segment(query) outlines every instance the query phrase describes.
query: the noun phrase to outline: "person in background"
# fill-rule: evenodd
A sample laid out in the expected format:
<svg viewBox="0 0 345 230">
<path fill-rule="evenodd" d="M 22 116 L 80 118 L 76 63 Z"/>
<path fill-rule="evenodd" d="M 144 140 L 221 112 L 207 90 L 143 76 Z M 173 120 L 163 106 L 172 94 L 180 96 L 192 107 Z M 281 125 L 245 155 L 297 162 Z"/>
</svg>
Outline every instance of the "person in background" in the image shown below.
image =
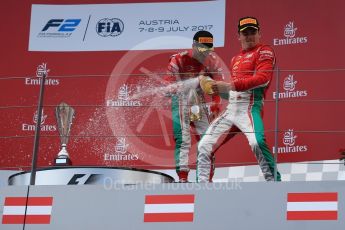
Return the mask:
<svg viewBox="0 0 345 230">
<path fill-rule="evenodd" d="M 175 143 L 175 149 L 174 153 L 175 157 L 176 171 L 179 178 L 179 182 L 188 182 L 188 174 L 190 170 L 189 165 L 189 156 L 191 145 L 191 127 L 195 127 L 198 139 L 204 134 L 211 121 L 219 112 L 220 97 L 217 95 L 212 96 L 212 102 L 208 110 L 207 108 L 204 96 L 199 84 L 199 76 L 205 76 L 219 80 L 223 78 L 221 64 L 222 63 L 213 51 L 213 35 L 207 31 L 197 31 L 193 38 L 192 49 L 181 52 L 171 56 L 167 70 L 168 74 L 165 78 L 169 84 L 178 82 L 181 87 L 170 95 L 172 100 L 172 109 L 173 131 Z M 209 158 L 203 162 L 208 165 L 210 170 L 208 181 L 212 181 L 214 165 L 214 158 L 212 153 Z"/>
</svg>

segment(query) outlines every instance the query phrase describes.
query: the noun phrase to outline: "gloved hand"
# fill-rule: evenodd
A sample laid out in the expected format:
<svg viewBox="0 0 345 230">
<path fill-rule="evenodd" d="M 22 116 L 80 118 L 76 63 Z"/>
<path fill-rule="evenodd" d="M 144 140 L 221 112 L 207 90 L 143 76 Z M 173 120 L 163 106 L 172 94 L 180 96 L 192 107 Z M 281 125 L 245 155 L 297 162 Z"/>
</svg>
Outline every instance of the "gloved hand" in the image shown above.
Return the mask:
<svg viewBox="0 0 345 230">
<path fill-rule="evenodd" d="M 233 90 L 235 89 L 233 84 L 221 81 L 213 81 L 210 86 L 212 91 L 213 91 L 213 95 L 226 94 L 231 90 Z"/>
</svg>

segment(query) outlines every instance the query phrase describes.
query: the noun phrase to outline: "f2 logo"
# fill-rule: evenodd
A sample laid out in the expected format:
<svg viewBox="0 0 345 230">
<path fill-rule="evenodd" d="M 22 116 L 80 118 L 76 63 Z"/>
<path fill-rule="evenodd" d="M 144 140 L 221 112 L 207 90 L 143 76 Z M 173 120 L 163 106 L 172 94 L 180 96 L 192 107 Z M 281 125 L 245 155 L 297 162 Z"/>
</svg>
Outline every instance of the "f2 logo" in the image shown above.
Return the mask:
<svg viewBox="0 0 345 230">
<path fill-rule="evenodd" d="M 61 19 L 52 19 L 50 20 L 49 20 L 42 30 L 42 31 L 46 31 L 51 27 L 56 27 L 60 28 L 57 30 L 60 32 L 70 32 L 74 31 L 81 21 L 81 19 L 65 19 L 67 20 Z"/>
</svg>

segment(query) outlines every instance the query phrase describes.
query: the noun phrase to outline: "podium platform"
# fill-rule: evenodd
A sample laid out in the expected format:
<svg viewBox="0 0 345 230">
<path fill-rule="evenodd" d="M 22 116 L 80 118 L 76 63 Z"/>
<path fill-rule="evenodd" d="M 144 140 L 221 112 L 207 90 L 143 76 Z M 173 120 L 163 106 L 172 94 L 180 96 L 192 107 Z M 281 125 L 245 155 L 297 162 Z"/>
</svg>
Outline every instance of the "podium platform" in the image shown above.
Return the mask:
<svg viewBox="0 0 345 230">
<path fill-rule="evenodd" d="M 166 174 L 159 172 L 149 170 L 121 167 L 65 167 L 53 167 L 37 170 L 36 175 L 36 181 L 35 185 L 81 185 L 85 184 L 92 185 L 122 184 L 154 183 L 169 183 L 174 182 L 174 178 Z M 9 185 L 30 185 L 30 180 L 31 172 L 21 172 L 10 176 L 8 182 Z"/>
<path fill-rule="evenodd" d="M 208 229 L 227 230 L 231 229 L 242 230 L 260 229 L 275 230 L 322 230 L 326 229 L 343 230 L 345 221 L 345 183 L 341 181 L 301 182 L 245 182 L 235 181 L 224 183 L 208 183 L 204 184 L 192 183 L 144 183 L 132 185 L 117 184 L 107 185 L 92 185 L 76 186 L 70 185 L 8 186 L 0 189 L 0 210 L 3 210 L 0 225 L 0 230 L 36 230 L 41 229 L 50 230 L 75 229 L 92 230 L 96 229 L 109 230 L 117 229 L 130 230 L 136 229 L 147 230 L 173 230 L 180 229 L 195 230 Z M 22 218 L 13 218 L 13 214 L 21 215 Z M 41 214 L 40 218 L 36 218 L 37 213 Z"/>
</svg>

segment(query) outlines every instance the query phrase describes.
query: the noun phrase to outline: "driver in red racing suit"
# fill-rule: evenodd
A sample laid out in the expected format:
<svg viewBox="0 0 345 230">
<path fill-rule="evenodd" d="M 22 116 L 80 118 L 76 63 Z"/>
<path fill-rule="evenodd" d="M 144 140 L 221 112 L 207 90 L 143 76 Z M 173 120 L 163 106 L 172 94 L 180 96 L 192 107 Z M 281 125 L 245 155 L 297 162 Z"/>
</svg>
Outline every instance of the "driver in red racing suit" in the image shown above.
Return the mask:
<svg viewBox="0 0 345 230">
<path fill-rule="evenodd" d="M 210 107 L 210 111 L 208 111 L 203 93 L 199 85 L 199 75 L 205 75 L 218 80 L 223 79 L 221 64 L 222 63 L 219 59 L 213 52 L 213 35 L 207 31 L 198 31 L 193 38 L 193 46 L 191 50 L 181 52 L 172 56 L 168 68 L 168 76 L 164 79 L 171 83 L 180 82 L 184 89 L 171 94 L 172 104 L 172 111 L 173 129 L 175 144 L 175 149 L 174 153 L 175 157 L 176 171 L 179 178 L 179 182 L 188 182 L 188 174 L 190 170 L 189 165 L 189 156 L 191 145 L 191 126 L 194 127 L 197 133 L 197 138 L 202 136 L 205 132 L 211 121 L 219 112 L 220 96 L 212 96 L 212 103 Z M 188 100 L 189 88 L 195 88 L 200 105 L 200 112 L 201 118 L 197 121 L 190 121 L 190 106 Z M 213 154 L 205 163 L 211 168 L 208 181 L 212 181 L 214 165 L 214 159 Z M 191 78 L 193 83 L 190 85 Z"/>
<path fill-rule="evenodd" d="M 215 92 L 229 92 L 229 103 L 225 111 L 215 120 L 212 123 L 199 143 L 198 149 L 199 153 L 198 158 L 198 170 L 197 168 L 199 182 L 208 182 L 209 175 L 212 170 L 206 163 L 211 159 L 214 146 L 218 141 L 221 135 L 237 127 L 246 137 L 257 159 L 262 172 L 267 181 L 281 180 L 280 172 L 276 171 L 276 164 L 265 139 L 263 121 L 262 117 L 263 111 L 263 103 L 265 95 L 273 75 L 273 71 L 275 63 L 275 56 L 273 50 L 270 46 L 259 44 L 260 35 L 259 30 L 259 25 L 256 18 L 250 17 L 240 19 L 238 27 L 239 37 L 242 47 L 241 53 L 232 58 L 230 69 L 232 82 L 228 83 L 222 81 L 214 82 L 212 87 Z"/>
</svg>

